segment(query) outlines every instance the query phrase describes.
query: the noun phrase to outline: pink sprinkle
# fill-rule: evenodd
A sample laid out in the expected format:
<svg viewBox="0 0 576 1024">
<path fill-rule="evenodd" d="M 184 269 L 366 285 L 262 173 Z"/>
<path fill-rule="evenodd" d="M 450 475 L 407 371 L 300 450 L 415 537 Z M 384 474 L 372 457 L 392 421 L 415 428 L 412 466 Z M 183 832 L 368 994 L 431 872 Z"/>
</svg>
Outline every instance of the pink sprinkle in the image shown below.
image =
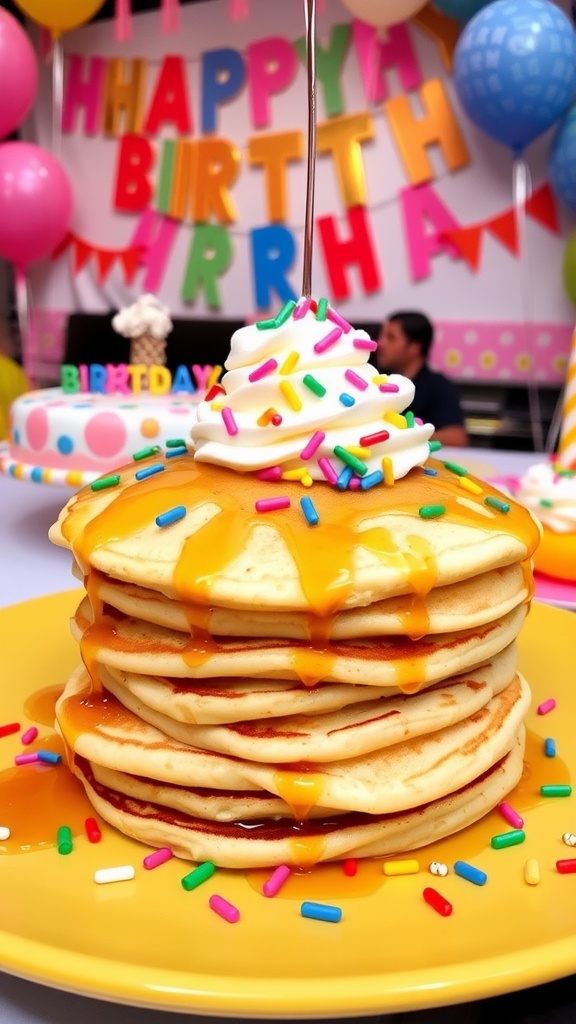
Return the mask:
<svg viewBox="0 0 576 1024">
<path fill-rule="evenodd" d="M 334 327 L 328 334 L 313 346 L 315 352 L 319 354 L 322 353 L 333 346 L 342 336 L 342 329 L 339 327 Z"/>
<path fill-rule="evenodd" d="M 39 762 L 39 758 L 37 753 L 29 753 L 27 754 L 20 754 L 15 756 L 14 761 L 15 765 L 22 765 Z"/>
<path fill-rule="evenodd" d="M 325 433 L 322 431 L 317 431 L 312 436 L 307 444 L 301 452 L 300 456 L 303 460 L 307 460 L 311 458 L 325 439 Z"/>
<path fill-rule="evenodd" d="M 250 382 L 254 382 L 272 373 L 278 366 L 277 362 L 273 357 L 262 364 L 248 375 L 248 379 Z"/>
<path fill-rule="evenodd" d="M 344 333 L 348 333 L 352 329 L 350 323 L 343 318 L 336 310 L 329 306 L 327 313 L 327 318 L 338 325 Z"/>
<path fill-rule="evenodd" d="M 344 375 L 347 381 L 357 388 L 362 391 L 366 390 L 368 387 L 368 383 L 351 369 L 347 369 Z"/>
<path fill-rule="evenodd" d="M 282 470 L 280 466 L 276 466 L 268 468 L 262 470 L 257 473 L 257 478 L 261 480 L 268 481 L 276 481 L 281 479 L 282 474 Z"/>
<path fill-rule="evenodd" d="M 419 417 L 415 417 L 415 421 L 414 419 L 415 424 L 419 425 L 423 425 L 424 424 L 424 420 Z"/>
<path fill-rule="evenodd" d="M 311 309 L 312 303 L 311 298 L 307 298 L 300 301 L 294 310 L 292 315 L 294 319 L 298 320 L 304 318 L 307 312 Z"/>
<path fill-rule="evenodd" d="M 553 710 L 556 706 L 556 702 L 554 698 L 550 698 L 539 705 L 536 712 L 540 715 L 544 715 L 548 713 Z"/>
<path fill-rule="evenodd" d="M 361 350 L 374 351 L 378 348 L 377 342 L 370 339 L 366 339 L 356 338 L 353 342 L 353 347 Z"/>
<path fill-rule="evenodd" d="M 143 866 L 147 869 L 152 869 L 164 863 L 173 857 L 173 852 L 168 848 L 161 848 L 143 858 Z"/>
<path fill-rule="evenodd" d="M 240 911 L 222 897 L 216 894 L 209 897 L 209 907 L 213 910 L 221 917 L 229 923 L 236 923 L 240 918 Z"/>
<path fill-rule="evenodd" d="M 397 393 L 399 390 L 399 385 L 392 383 L 384 383 L 379 385 L 380 392 L 387 393 Z"/>
<path fill-rule="evenodd" d="M 278 510 L 290 507 L 290 497 L 276 497 L 272 498 L 260 499 L 255 502 L 256 511 L 261 512 L 266 512 Z"/>
<path fill-rule="evenodd" d="M 502 802 L 498 805 L 498 809 L 504 819 L 515 829 L 522 829 L 524 824 L 523 818 L 506 802 Z"/>
<path fill-rule="evenodd" d="M 290 875 L 291 871 L 290 867 L 284 865 L 280 865 L 263 885 L 262 890 L 263 894 L 268 897 L 272 897 L 276 895 L 284 884 Z"/>
<path fill-rule="evenodd" d="M 348 489 L 355 491 L 359 489 L 361 485 L 361 480 L 357 477 L 352 477 L 349 482 Z"/>
<path fill-rule="evenodd" d="M 36 739 L 38 735 L 38 729 L 34 726 L 32 726 L 23 733 L 21 737 L 21 741 L 24 745 L 28 745 Z"/>
<path fill-rule="evenodd" d="M 225 407 L 221 410 L 221 414 L 227 433 L 231 436 L 238 434 L 238 428 L 232 411 L 229 407 Z"/>
<path fill-rule="evenodd" d="M 318 465 L 325 478 L 330 484 L 335 485 L 338 479 L 338 475 L 334 469 L 330 461 L 327 457 L 321 457 L 318 461 Z"/>
</svg>

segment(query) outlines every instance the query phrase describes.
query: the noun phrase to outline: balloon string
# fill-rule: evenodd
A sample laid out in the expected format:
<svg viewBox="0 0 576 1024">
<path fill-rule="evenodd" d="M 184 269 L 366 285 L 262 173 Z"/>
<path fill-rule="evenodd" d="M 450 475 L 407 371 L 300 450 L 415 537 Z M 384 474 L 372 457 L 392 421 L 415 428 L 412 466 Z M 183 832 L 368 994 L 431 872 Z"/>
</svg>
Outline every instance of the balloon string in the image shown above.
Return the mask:
<svg viewBox="0 0 576 1024">
<path fill-rule="evenodd" d="M 532 188 L 530 173 L 526 162 L 520 154 L 514 157 L 513 170 L 513 203 L 515 214 L 521 263 L 520 269 L 521 277 L 521 298 L 523 329 L 525 349 L 533 362 L 532 299 L 532 284 L 530 280 L 526 224 L 526 203 L 531 194 Z M 543 451 L 544 447 L 539 390 L 531 374 L 527 388 L 530 422 L 534 451 Z"/>
<path fill-rule="evenodd" d="M 21 344 L 22 366 L 32 386 L 36 384 L 36 376 L 33 355 L 30 347 L 29 320 L 28 284 L 26 274 L 22 269 L 17 267 L 15 271 L 15 301 Z"/>
<path fill-rule="evenodd" d="M 315 170 L 317 122 L 316 97 L 316 13 L 315 0 L 304 0 L 306 32 L 306 55 L 308 106 L 307 163 L 307 175 L 304 238 L 302 296 L 311 297 L 312 291 L 313 218 L 314 214 Z"/>
<path fill-rule="evenodd" d="M 52 57 L 52 153 L 59 160 L 61 153 L 62 129 L 63 92 L 64 72 L 64 60 L 62 42 L 61 37 L 56 37 L 53 42 Z"/>
</svg>

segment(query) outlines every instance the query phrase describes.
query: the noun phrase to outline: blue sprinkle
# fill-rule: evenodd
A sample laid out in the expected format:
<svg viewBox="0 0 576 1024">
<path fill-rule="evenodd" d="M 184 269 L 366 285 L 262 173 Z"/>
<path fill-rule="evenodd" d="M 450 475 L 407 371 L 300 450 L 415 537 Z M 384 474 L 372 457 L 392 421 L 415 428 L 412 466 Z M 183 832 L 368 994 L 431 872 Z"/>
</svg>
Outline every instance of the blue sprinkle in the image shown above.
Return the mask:
<svg viewBox="0 0 576 1024">
<path fill-rule="evenodd" d="M 438 471 L 435 469 L 428 467 L 422 467 L 422 469 L 423 473 L 429 476 L 436 476 Z"/>
<path fill-rule="evenodd" d="M 349 485 L 351 479 L 354 474 L 354 469 L 350 466 L 346 466 L 340 473 L 337 479 L 336 484 L 337 488 L 343 491 L 347 489 Z"/>
<path fill-rule="evenodd" d="M 319 517 L 311 498 L 307 496 L 300 499 L 300 503 L 307 522 L 311 525 L 317 525 L 319 521 Z"/>
<path fill-rule="evenodd" d="M 384 478 L 383 471 L 377 470 L 361 478 L 360 487 L 363 491 L 369 489 L 383 482 Z"/>
<path fill-rule="evenodd" d="M 556 744 L 554 738 L 545 738 L 544 751 L 547 757 L 556 757 Z"/>
<path fill-rule="evenodd" d="M 488 876 L 483 871 L 464 861 L 456 861 L 454 864 L 454 870 L 457 875 L 479 886 L 485 885 Z"/>
<path fill-rule="evenodd" d="M 153 475 L 164 470 L 164 465 L 160 463 L 157 463 L 137 471 L 135 475 L 137 480 L 141 480 Z"/>
<path fill-rule="evenodd" d="M 30 478 L 32 482 L 39 483 L 43 483 L 43 471 L 41 467 L 33 467 L 30 474 Z"/>
<path fill-rule="evenodd" d="M 340 907 L 307 901 L 301 903 L 301 916 L 307 918 L 334 923 L 340 922 L 342 917 L 342 910 Z"/>
<path fill-rule="evenodd" d="M 344 406 L 349 407 L 353 406 L 355 404 L 355 400 L 352 395 L 347 393 L 343 393 L 339 396 L 339 400 Z"/>
<path fill-rule="evenodd" d="M 166 526 L 178 521 L 186 516 L 186 510 L 185 506 L 178 505 L 157 516 L 155 522 L 160 527 Z"/>
<path fill-rule="evenodd" d="M 60 754 L 47 750 L 39 750 L 37 752 L 38 760 L 45 763 L 54 764 L 58 764 L 62 759 Z"/>
<path fill-rule="evenodd" d="M 167 458 L 173 457 L 175 456 L 184 455 L 188 453 L 188 448 L 185 445 L 181 446 L 172 448 L 165 453 Z"/>
<path fill-rule="evenodd" d="M 60 435 L 57 440 L 57 448 L 60 454 L 64 455 L 68 455 L 72 453 L 74 449 L 74 444 L 73 440 L 70 436 L 66 435 Z"/>
</svg>

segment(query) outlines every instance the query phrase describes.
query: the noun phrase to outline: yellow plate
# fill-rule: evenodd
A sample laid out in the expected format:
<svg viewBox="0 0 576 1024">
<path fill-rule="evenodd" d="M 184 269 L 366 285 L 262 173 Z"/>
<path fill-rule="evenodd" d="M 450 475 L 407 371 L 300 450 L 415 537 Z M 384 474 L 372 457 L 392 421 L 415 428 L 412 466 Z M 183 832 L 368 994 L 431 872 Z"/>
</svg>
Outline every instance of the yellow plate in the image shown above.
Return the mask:
<svg viewBox="0 0 576 1024">
<path fill-rule="evenodd" d="M 91 845 L 83 834 L 75 836 L 73 853 L 62 857 L 52 845 L 32 852 L 0 855 L 0 967 L 10 973 L 74 992 L 145 1007 L 232 1016 L 271 1017 L 349 1016 L 428 1008 L 490 996 L 559 978 L 576 971 L 576 876 L 556 872 L 556 861 L 576 854 L 561 842 L 562 833 L 576 831 L 575 798 L 541 798 L 538 787 L 546 780 L 568 782 L 576 767 L 573 727 L 576 711 L 572 659 L 576 620 L 569 612 L 534 604 L 521 637 L 521 665 L 534 693 L 525 779 L 508 801 L 524 813 L 526 840 L 522 845 L 494 851 L 489 837 L 510 828 L 497 812 L 460 834 L 417 853 L 419 874 L 386 878 L 378 862 L 362 862 L 357 878 L 347 879 L 340 866 L 317 869 L 304 879 L 291 879 L 279 898 L 263 898 L 252 875 L 223 871 L 190 893 L 179 884 L 191 865 L 174 859 L 150 872 L 141 866 L 148 849 L 103 826 L 102 842 Z M 78 590 L 29 602 L 0 611 L 0 632 L 4 638 L 1 724 L 17 719 L 23 730 L 33 723 L 22 709 L 41 705 L 30 698 L 43 688 L 61 686 L 78 657 L 66 621 L 77 601 Z M 340 905 L 344 914 L 339 925 L 305 919 L 299 914 L 302 898 Z M 98 887 L 92 879 L 96 868 L 129 863 L 137 869 L 133 880 Z M 13 756 L 23 750 L 19 734 L 0 739 L 0 781 L 14 774 Z M 208 897 L 216 891 L 241 910 L 240 921 L 229 925 L 208 908 Z M 478 887 L 453 874 L 452 865 L 458 859 L 470 861 L 488 874 L 486 886 Z M 432 885 L 454 905 L 451 917 L 441 917 L 423 901 L 422 891 Z M 529 857 L 540 861 L 541 884 L 529 887 L 524 880 L 524 864 Z M 443 860 L 451 866 L 447 878 L 434 878 L 427 870 L 431 860 Z M 553 696 L 558 707 L 546 717 L 536 714 L 536 705 Z M 545 758 L 542 741 L 549 736 L 556 740 L 558 757 Z M 50 729 L 41 725 L 39 742 L 50 742 Z M 9 802 L 2 800 L 0 817 L 9 817 Z M 61 766 L 41 771 L 68 772 Z M 17 771 L 39 771 L 34 765 Z"/>
</svg>

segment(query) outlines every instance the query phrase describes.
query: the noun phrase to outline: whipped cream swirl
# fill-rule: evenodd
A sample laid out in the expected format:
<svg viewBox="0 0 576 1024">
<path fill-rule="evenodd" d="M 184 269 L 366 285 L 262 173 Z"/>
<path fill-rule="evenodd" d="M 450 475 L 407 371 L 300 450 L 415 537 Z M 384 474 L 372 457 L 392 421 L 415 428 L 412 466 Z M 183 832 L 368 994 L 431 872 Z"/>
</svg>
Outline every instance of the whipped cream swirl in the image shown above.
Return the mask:
<svg viewBox="0 0 576 1024">
<path fill-rule="evenodd" d="M 383 459 L 388 459 L 387 470 L 396 480 L 427 460 L 433 425 L 413 422 L 400 414 L 413 402 L 414 383 L 399 374 L 381 375 L 368 361 L 376 346 L 365 331 L 355 330 L 328 305 L 325 318 L 319 318 L 316 302 L 302 299 L 286 317 L 286 306 L 275 320 L 245 327 L 233 333 L 226 371 L 220 383 L 224 391 L 199 404 L 197 421 L 191 430 L 196 459 L 248 473 L 278 467 L 283 471 L 305 469 L 312 479 L 326 479 L 326 459 L 338 475 L 346 465 L 340 458 L 343 449 L 359 456 L 368 473 L 383 470 Z"/>
<path fill-rule="evenodd" d="M 533 464 L 520 479 L 516 494 L 516 498 L 532 511 L 537 518 L 549 529 L 558 533 L 576 532 L 576 472 L 561 470 L 551 462 Z"/>
</svg>

